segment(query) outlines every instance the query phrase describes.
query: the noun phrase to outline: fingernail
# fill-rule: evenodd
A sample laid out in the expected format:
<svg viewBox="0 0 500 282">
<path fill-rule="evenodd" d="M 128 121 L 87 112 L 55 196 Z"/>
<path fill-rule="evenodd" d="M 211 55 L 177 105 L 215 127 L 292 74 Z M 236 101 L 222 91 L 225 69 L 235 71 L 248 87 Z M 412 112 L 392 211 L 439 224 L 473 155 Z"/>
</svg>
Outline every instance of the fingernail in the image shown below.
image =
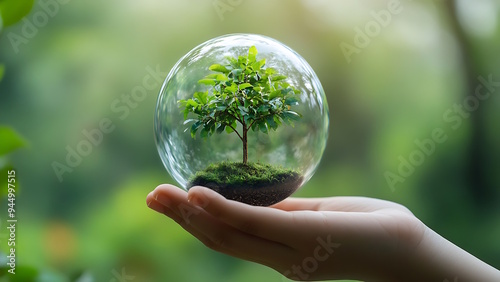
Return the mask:
<svg viewBox="0 0 500 282">
<path fill-rule="evenodd" d="M 149 208 L 152 208 L 150 209 L 157 211 L 155 212 L 163 213 L 164 209 L 164 205 L 163 207 L 161 204 L 154 200 L 152 200 L 148 203 L 147 204 Z"/>
<path fill-rule="evenodd" d="M 157 194 L 155 198 L 159 203 L 167 207 L 169 207 L 171 203 L 171 200 L 166 196 L 162 194 Z"/>
</svg>

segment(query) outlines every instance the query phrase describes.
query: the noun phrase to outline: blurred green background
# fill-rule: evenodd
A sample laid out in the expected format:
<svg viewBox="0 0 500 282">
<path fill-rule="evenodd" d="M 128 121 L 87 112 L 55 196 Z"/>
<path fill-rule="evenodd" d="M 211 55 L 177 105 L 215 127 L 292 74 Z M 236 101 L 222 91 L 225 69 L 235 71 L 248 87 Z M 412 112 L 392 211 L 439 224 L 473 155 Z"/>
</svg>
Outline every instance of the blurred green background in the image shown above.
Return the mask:
<svg viewBox="0 0 500 282">
<path fill-rule="evenodd" d="M 500 22 L 500 0 L 425 1 L 227 0 L 165 0 L 121 1 L 35 0 L 31 12 L 15 25 L 8 26 L 15 9 L 7 7 L 24 1 L 0 0 L 0 12 L 4 22 L 0 40 L 0 62 L 6 69 L 0 85 L 0 124 L 17 132 L 28 144 L 0 158 L 3 170 L 10 163 L 17 171 L 17 257 L 18 273 L 29 273 L 39 281 L 118 281 L 122 271 L 140 281 L 282 281 L 280 274 L 266 267 L 222 255 L 208 249 L 170 220 L 147 209 L 145 196 L 160 183 L 174 183 L 160 161 L 153 138 L 153 115 L 160 82 L 139 102 L 130 104 L 127 115 L 112 110 L 113 105 L 127 105 L 121 99 L 143 84 L 143 78 L 149 74 L 148 68 L 161 70 L 163 78 L 178 59 L 198 44 L 217 36 L 230 33 L 256 33 L 272 37 L 286 44 L 303 56 L 318 74 L 327 96 L 330 110 L 330 132 L 326 151 L 317 173 L 295 196 L 316 197 L 355 195 L 386 199 L 406 205 L 425 223 L 448 239 L 496 268 L 500 268 L 500 86 Z M 86 138 L 82 131 L 96 129 L 104 118 L 108 118 L 114 127 L 71 172 L 64 172 L 61 182 L 54 171 L 53 162 L 65 164 L 66 155 Z M 420 153 L 416 141 L 431 138 L 433 130 L 441 128 L 447 138 L 427 155 Z M 3 195 L 0 213 L 0 251 L 7 253 L 7 200 Z M 399 175 L 398 166 L 412 159 L 419 163 L 403 181 L 387 181 L 387 172 Z M 15 142 L 11 133 L 2 135 L 2 147 L 18 148 L 23 141 Z M 397 2 L 397 12 L 384 19 L 381 12 Z M 481 93 L 492 94 L 481 100 L 472 97 L 480 84 Z M 479 76 L 492 83 L 483 84 Z M 6 274 L 0 281 L 10 281 Z M 2 255 L 2 272 L 6 270 Z M 460 114 L 458 104 L 465 109 Z"/>
</svg>

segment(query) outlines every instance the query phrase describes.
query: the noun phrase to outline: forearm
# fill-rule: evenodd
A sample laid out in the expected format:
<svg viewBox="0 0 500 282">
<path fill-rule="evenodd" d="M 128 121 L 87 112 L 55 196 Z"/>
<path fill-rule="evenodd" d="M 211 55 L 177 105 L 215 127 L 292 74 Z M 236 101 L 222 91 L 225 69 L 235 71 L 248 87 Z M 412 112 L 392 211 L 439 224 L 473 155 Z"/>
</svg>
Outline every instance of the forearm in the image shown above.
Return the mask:
<svg viewBox="0 0 500 282">
<path fill-rule="evenodd" d="M 489 282 L 500 281 L 500 271 L 483 262 L 447 240 L 429 228 L 428 228 L 421 243 L 415 251 L 415 255 L 409 260 L 410 263 L 407 276 L 403 281 L 437 281 L 441 282 L 446 281 L 453 282 L 480 281 Z"/>
</svg>

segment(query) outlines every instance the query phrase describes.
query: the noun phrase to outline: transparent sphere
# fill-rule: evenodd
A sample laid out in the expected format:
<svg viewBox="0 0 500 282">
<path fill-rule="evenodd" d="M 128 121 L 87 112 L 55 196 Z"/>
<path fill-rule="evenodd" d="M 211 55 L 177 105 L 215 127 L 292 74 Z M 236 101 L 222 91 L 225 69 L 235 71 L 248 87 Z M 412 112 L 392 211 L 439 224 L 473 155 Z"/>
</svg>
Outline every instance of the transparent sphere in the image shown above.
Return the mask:
<svg viewBox="0 0 500 282">
<path fill-rule="evenodd" d="M 255 205 L 267 206 L 278 202 L 289 196 L 309 180 L 315 172 L 325 148 L 328 134 L 329 114 L 325 94 L 318 78 L 307 62 L 293 50 L 274 39 L 260 35 L 248 34 L 233 34 L 214 38 L 194 48 L 178 61 L 167 76 L 158 97 L 154 123 L 156 144 L 163 163 L 172 177 L 186 190 L 195 185 L 204 185 L 222 194 L 227 198 Z M 252 167 L 242 166 L 244 146 L 242 141 L 243 125 L 239 122 L 235 123 L 236 132 L 223 131 L 203 138 L 198 130 L 193 138 L 191 134 L 192 123 L 188 120 L 197 120 L 198 116 L 192 112 L 185 116 L 184 109 L 178 101 L 192 99 L 195 92 L 206 92 L 210 95 L 214 95 L 214 86 L 198 82 L 208 75 L 216 73 L 208 68 L 214 64 L 225 65 L 229 61 L 228 57 L 236 58 L 247 55 L 252 45 L 257 49 L 256 62 L 265 59 L 264 69 L 273 68 L 277 74 L 285 76 L 284 82 L 295 88 L 295 100 L 284 107 L 297 113 L 302 117 L 286 122 L 278 118 L 274 120 L 280 125 L 270 130 L 249 129 L 247 135 L 247 164 L 261 165 L 261 171 L 255 169 L 256 177 L 263 176 L 269 181 L 259 182 L 242 176 L 239 184 L 234 184 L 231 179 L 233 171 L 230 164 L 238 164 L 240 169 L 254 171 Z M 218 179 L 202 183 L 193 181 L 199 173 L 219 164 L 225 164 L 222 169 L 224 176 L 215 175 Z M 273 177 L 280 172 L 292 172 L 290 177 Z"/>
</svg>

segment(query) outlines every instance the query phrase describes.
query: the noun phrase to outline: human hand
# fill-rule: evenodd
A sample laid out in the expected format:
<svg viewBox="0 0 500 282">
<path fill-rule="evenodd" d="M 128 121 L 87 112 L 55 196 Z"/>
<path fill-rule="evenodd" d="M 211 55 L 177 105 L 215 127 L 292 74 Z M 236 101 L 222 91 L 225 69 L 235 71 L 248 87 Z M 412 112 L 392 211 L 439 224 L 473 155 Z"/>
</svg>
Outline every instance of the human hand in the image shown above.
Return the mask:
<svg viewBox="0 0 500 282">
<path fill-rule="evenodd" d="M 401 253 L 410 251 L 418 245 L 424 233 L 425 226 L 406 208 L 398 204 L 381 200 L 357 197 L 340 197 L 309 199 L 298 199 L 290 198 L 270 207 L 258 207 L 227 200 L 212 190 L 201 187 L 192 187 L 188 193 L 172 185 L 161 185 L 148 195 L 147 200 L 149 207 L 168 216 L 210 248 L 237 257 L 266 265 L 293 279 L 300 280 L 311 280 L 343 278 L 367 279 L 379 276 L 382 269 L 393 268 L 399 264 Z"/>
<path fill-rule="evenodd" d="M 375 281 L 446 281 L 446 277 L 461 277 L 461 281 L 467 281 L 469 277 L 478 278 L 464 270 L 474 267 L 490 274 L 497 275 L 494 269 L 476 259 L 444 239 L 428 228 L 405 207 L 396 203 L 375 199 L 359 197 L 339 197 L 302 199 L 290 198 L 270 207 L 252 206 L 234 201 L 227 200 L 216 192 L 204 187 L 192 187 L 188 193 L 174 186 L 166 184 L 159 186 L 147 196 L 147 202 L 149 207 L 168 216 L 211 249 L 243 259 L 256 262 L 270 267 L 291 279 L 302 280 L 353 279 Z M 450 256 L 467 258 L 461 261 L 450 263 Z"/>
</svg>

